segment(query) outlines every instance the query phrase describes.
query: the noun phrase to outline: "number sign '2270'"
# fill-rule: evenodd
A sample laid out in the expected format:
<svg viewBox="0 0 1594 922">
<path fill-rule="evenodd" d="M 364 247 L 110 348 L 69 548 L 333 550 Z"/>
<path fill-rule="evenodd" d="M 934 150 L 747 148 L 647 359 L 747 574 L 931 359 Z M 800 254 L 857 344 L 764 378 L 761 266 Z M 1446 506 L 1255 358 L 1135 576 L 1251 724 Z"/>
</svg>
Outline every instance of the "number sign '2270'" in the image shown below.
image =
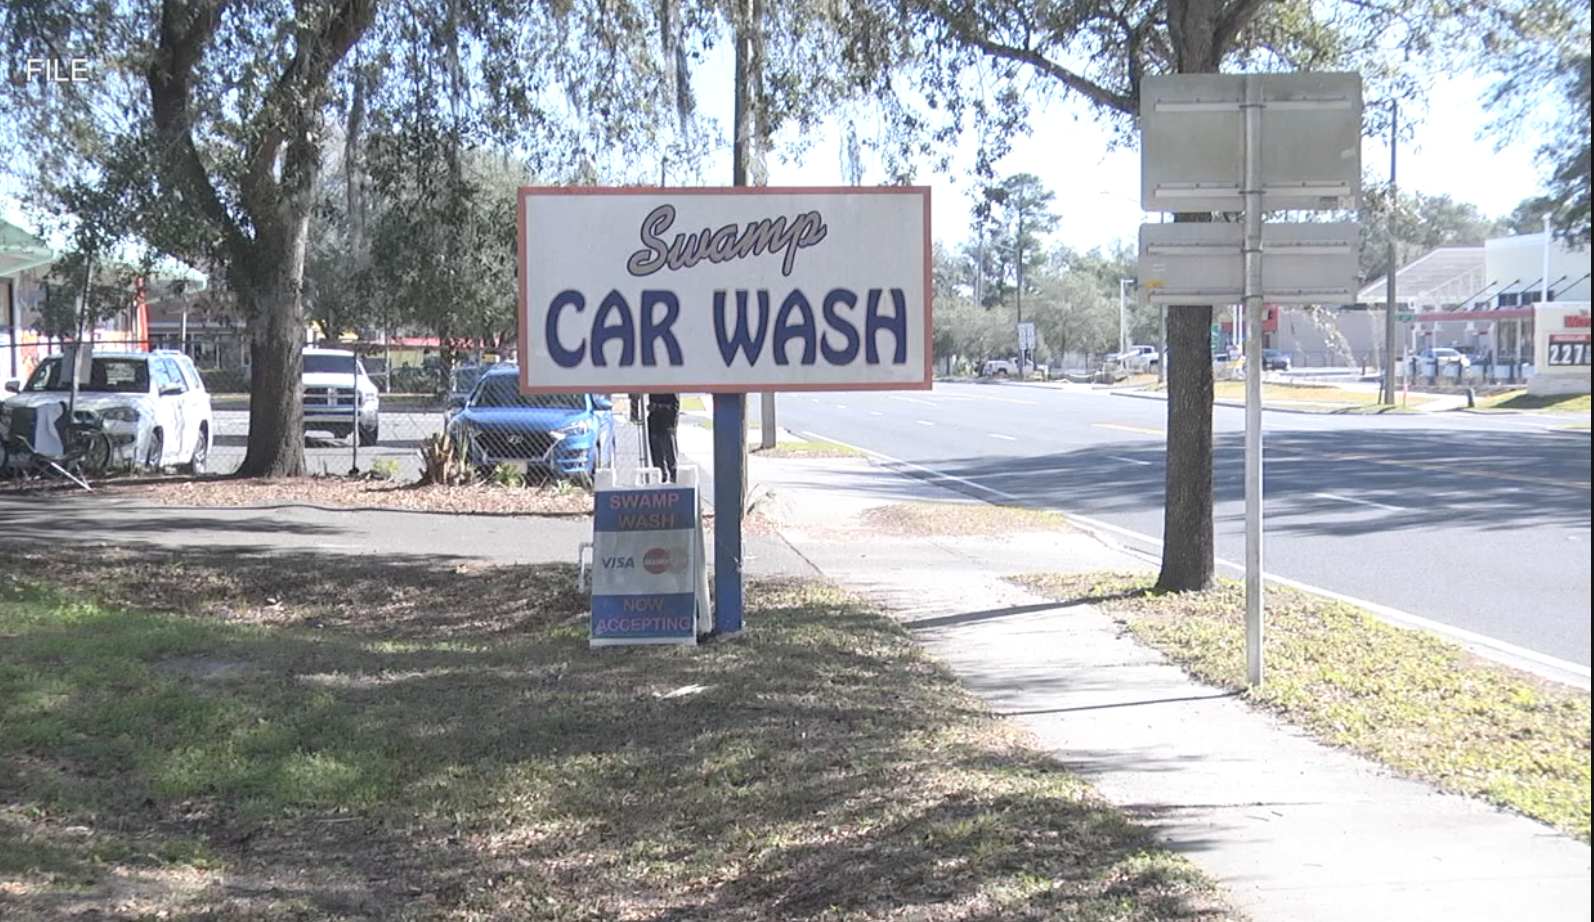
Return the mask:
<svg viewBox="0 0 1594 922">
<path fill-rule="evenodd" d="M 1551 334 L 1549 338 L 1547 363 L 1551 366 L 1590 366 L 1590 334 Z"/>
</svg>

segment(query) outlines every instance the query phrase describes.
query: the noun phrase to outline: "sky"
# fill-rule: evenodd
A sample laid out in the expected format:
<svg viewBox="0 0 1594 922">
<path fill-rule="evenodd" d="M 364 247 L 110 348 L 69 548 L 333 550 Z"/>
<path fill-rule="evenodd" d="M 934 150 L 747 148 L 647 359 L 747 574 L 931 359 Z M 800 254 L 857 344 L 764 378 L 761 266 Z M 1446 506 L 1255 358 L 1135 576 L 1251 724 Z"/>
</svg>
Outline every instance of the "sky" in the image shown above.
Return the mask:
<svg viewBox="0 0 1594 922">
<path fill-rule="evenodd" d="M 1031 135 L 1018 139 L 1011 154 L 997 165 L 999 176 L 1031 172 L 1056 194 L 1053 211 L 1062 217 L 1060 228 L 1049 240 L 1077 249 L 1109 248 L 1115 240 L 1135 246 L 1140 224 L 1157 222 L 1161 216 L 1140 211 L 1139 150 L 1107 151 L 1107 133 L 1079 109 L 1057 104 L 1043 114 Z M 1489 218 L 1506 215 L 1524 199 L 1539 193 L 1540 171 L 1533 162 L 1534 145 L 1524 141 L 1497 153 L 1489 140 L 1477 140 L 1476 133 L 1488 120 L 1477 97 L 1483 85 L 1471 79 L 1456 79 L 1437 86 L 1425 112 L 1403 107 L 1400 118 L 1417 126 L 1412 137 L 1398 146 L 1396 165 L 1399 188 L 1433 195 L 1448 194 L 1458 201 L 1474 204 Z M 926 172 L 917 180 L 932 187 L 932 237 L 951 246 L 968 238 L 970 179 L 954 180 Z M 769 157 L 770 185 L 841 185 L 839 142 L 833 134 L 814 144 L 803 166 L 789 166 Z M 1387 177 L 1390 157 L 1387 139 L 1363 139 L 1363 171 L 1380 179 Z M 879 170 L 864 176 L 865 184 L 880 182 Z"/>
</svg>

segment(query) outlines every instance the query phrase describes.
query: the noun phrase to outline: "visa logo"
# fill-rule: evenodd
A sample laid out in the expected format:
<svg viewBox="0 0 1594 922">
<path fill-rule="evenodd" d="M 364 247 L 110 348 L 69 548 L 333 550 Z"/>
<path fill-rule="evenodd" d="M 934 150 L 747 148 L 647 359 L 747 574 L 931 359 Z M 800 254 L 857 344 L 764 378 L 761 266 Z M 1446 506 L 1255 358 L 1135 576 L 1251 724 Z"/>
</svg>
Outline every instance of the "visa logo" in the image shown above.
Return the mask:
<svg viewBox="0 0 1594 922">
<path fill-rule="evenodd" d="M 629 556 L 614 556 L 601 558 L 601 565 L 606 569 L 627 569 L 635 567 L 634 558 Z"/>
</svg>

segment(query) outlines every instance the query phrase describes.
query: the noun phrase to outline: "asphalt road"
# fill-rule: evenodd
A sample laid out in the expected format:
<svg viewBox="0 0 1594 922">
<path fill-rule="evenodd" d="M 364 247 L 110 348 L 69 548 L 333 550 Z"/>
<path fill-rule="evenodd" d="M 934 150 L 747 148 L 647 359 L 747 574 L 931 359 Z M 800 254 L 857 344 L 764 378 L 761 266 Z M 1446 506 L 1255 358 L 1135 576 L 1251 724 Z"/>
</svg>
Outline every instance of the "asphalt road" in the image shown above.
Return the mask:
<svg viewBox="0 0 1594 922">
<path fill-rule="evenodd" d="M 1451 413 L 1376 417 L 1269 412 L 1264 414 L 1264 569 L 1267 573 L 1393 609 L 1587 667 L 1590 663 L 1590 434 L 1550 431 L 1565 419 Z M 994 501 L 1053 509 L 1102 524 L 1130 546 L 1156 554 L 1162 537 L 1166 403 L 1098 390 L 998 384 L 940 383 L 929 393 L 785 394 L 778 399 L 777 422 L 798 434 L 851 444 L 902 462 L 904 469 Z M 1238 575 L 1244 559 L 1243 409 L 1219 406 L 1214 411 L 1217 553 L 1228 575 Z M 760 401 L 749 399 L 749 413 L 756 416 Z"/>
</svg>

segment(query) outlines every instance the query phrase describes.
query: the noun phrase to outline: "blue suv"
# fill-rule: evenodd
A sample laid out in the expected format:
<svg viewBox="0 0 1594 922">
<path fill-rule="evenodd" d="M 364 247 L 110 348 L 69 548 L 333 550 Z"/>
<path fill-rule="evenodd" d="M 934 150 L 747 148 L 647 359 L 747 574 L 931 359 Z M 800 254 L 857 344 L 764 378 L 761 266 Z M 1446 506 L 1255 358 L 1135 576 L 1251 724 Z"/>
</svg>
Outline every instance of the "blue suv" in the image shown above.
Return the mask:
<svg viewBox="0 0 1594 922">
<path fill-rule="evenodd" d="M 596 470 L 612 463 L 616 443 L 611 399 L 603 394 L 521 394 L 517 365 L 502 363 L 486 369 L 462 408 L 448 421 L 448 433 L 455 443 L 464 445 L 467 458 L 484 476 L 503 464 L 527 473 L 542 473 L 556 477 L 591 482 Z"/>
</svg>

